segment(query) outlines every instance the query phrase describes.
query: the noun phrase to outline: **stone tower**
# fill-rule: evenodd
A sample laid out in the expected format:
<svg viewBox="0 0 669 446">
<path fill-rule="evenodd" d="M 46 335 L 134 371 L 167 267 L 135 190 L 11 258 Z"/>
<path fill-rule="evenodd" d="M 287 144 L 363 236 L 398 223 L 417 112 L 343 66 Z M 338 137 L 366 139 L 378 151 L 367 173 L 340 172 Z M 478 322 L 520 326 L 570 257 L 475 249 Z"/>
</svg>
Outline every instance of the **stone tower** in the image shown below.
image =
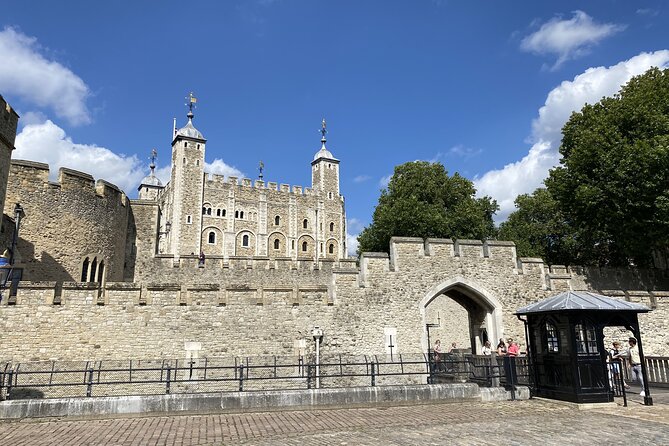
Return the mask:
<svg viewBox="0 0 669 446">
<path fill-rule="evenodd" d="M 193 125 L 193 107 L 195 100 L 191 93 L 187 125 L 176 131 L 172 144 L 172 164 L 170 185 L 172 197 L 171 208 L 172 212 L 168 219 L 171 225 L 168 252 L 177 256 L 181 255 L 198 254 L 201 248 L 202 206 L 202 196 L 203 192 L 205 148 L 206 140 L 203 136 Z"/>
<path fill-rule="evenodd" d="M 312 188 L 319 196 L 316 219 L 317 223 L 317 257 L 335 257 L 340 258 L 345 257 L 346 247 L 344 203 L 343 198 L 340 194 L 339 181 L 339 162 L 326 147 L 326 122 L 323 118 L 321 131 L 322 135 L 320 150 L 314 156 L 312 163 Z"/>
<path fill-rule="evenodd" d="M 4 210 L 7 188 L 7 184 L 9 173 L 11 155 L 14 147 L 19 116 L 4 99 L 0 94 L 0 228 L 2 224 L 2 211 Z"/>
</svg>

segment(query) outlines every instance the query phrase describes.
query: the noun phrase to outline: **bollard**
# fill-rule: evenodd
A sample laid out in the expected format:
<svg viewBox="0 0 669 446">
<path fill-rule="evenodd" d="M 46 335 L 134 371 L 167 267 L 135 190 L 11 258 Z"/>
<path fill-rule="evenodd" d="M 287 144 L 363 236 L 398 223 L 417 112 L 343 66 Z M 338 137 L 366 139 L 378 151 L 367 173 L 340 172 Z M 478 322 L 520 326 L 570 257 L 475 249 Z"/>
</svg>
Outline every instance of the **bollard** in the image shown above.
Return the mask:
<svg viewBox="0 0 669 446">
<path fill-rule="evenodd" d="M 376 379 L 375 368 L 375 364 L 373 361 L 371 364 L 371 385 L 372 387 L 376 386 Z"/>
</svg>

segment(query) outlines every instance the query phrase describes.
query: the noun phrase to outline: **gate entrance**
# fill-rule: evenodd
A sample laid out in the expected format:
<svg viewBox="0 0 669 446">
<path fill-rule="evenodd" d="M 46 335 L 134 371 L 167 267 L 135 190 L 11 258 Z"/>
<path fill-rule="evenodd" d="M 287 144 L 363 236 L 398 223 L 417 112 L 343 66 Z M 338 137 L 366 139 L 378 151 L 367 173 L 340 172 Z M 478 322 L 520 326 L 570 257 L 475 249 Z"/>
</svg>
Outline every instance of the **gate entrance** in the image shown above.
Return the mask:
<svg viewBox="0 0 669 446">
<path fill-rule="evenodd" d="M 455 341 L 457 351 L 463 353 L 481 354 L 481 350 L 486 340 L 490 341 L 493 347 L 503 332 L 502 327 L 502 310 L 500 302 L 484 289 L 471 282 L 458 278 L 435 285 L 426 295 L 420 303 L 420 309 L 423 321 L 424 335 L 422 342 L 424 349 L 429 352 L 436 340 L 441 339 L 442 351 L 448 352 Z"/>
</svg>

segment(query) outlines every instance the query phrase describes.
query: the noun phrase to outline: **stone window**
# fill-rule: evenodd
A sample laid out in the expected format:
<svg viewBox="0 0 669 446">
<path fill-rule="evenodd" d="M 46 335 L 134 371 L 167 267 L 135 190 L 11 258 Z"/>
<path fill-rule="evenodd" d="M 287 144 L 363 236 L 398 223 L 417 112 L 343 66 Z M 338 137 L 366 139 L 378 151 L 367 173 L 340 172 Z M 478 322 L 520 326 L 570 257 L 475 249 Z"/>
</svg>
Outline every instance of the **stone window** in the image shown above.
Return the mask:
<svg viewBox="0 0 669 446">
<path fill-rule="evenodd" d="M 203 206 L 202 210 L 202 214 L 205 215 L 206 215 L 207 209 L 207 208 Z"/>
<path fill-rule="evenodd" d="M 211 231 L 208 235 L 208 243 L 211 244 L 215 244 L 216 242 L 216 236 L 215 232 Z"/>
<path fill-rule="evenodd" d="M 235 218 L 239 218 L 239 211 L 235 211 Z"/>
<path fill-rule="evenodd" d="M 249 236 L 246 234 L 244 234 L 242 238 L 242 246 L 244 247 L 248 247 L 249 245 Z"/>
<path fill-rule="evenodd" d="M 328 169 L 331 169 L 332 168 L 332 164 L 330 163 L 328 163 Z"/>
<path fill-rule="evenodd" d="M 102 283 L 104 276 L 104 261 L 96 256 L 92 256 L 92 261 L 90 255 L 83 260 L 82 265 L 81 282 L 93 282 Z"/>
<path fill-rule="evenodd" d="M 295 250 L 295 240 L 292 240 L 291 247 L 292 250 Z"/>
<path fill-rule="evenodd" d="M 238 218 L 243 219 L 244 219 L 244 211 L 240 211 L 240 217 Z"/>
<path fill-rule="evenodd" d="M 329 228 L 330 232 L 334 232 L 334 226 L 335 228 L 334 222 L 330 222 Z"/>
<path fill-rule="evenodd" d="M 323 253 L 324 249 L 323 243 L 320 243 L 320 252 Z"/>
<path fill-rule="evenodd" d="M 199 166 L 199 160 L 196 160 L 196 166 Z"/>
<path fill-rule="evenodd" d="M 225 217 L 226 215 L 226 209 L 222 209 L 222 216 Z"/>
<path fill-rule="evenodd" d="M 184 156 L 183 161 L 184 166 L 186 163 L 186 159 Z"/>
<path fill-rule="evenodd" d="M 212 208 L 207 208 L 207 215 L 212 215 Z"/>
<path fill-rule="evenodd" d="M 184 147 L 188 148 L 186 147 L 188 147 L 188 142 L 186 141 L 184 141 Z"/>
<path fill-rule="evenodd" d="M 303 228 L 306 229 L 308 228 L 308 219 L 304 219 L 303 222 Z"/>
<path fill-rule="evenodd" d="M 328 194 L 328 198 L 331 199 L 332 199 L 332 192 L 329 192 Z"/>
<path fill-rule="evenodd" d="M 200 145 L 198 142 L 197 147 L 197 149 L 200 149 Z"/>
<path fill-rule="evenodd" d="M 328 248 L 329 255 L 330 254 L 334 254 L 334 244 L 331 243 Z"/>
<path fill-rule="evenodd" d="M 302 244 L 302 250 L 303 252 L 307 252 L 308 246 L 308 244 L 305 240 Z"/>
<path fill-rule="evenodd" d="M 217 209 L 216 211 L 216 215 L 217 217 L 221 217 L 221 209 Z"/>
<path fill-rule="evenodd" d="M 274 248 L 275 250 L 279 250 L 280 248 L 280 241 L 277 239 L 275 239 L 274 242 Z"/>
<path fill-rule="evenodd" d="M 279 226 L 280 224 L 280 216 L 276 215 L 278 216 L 275 216 L 274 223 L 275 226 Z"/>
<path fill-rule="evenodd" d="M 192 224 L 192 217 L 193 216 L 189 215 L 187 217 L 187 224 Z"/>
</svg>

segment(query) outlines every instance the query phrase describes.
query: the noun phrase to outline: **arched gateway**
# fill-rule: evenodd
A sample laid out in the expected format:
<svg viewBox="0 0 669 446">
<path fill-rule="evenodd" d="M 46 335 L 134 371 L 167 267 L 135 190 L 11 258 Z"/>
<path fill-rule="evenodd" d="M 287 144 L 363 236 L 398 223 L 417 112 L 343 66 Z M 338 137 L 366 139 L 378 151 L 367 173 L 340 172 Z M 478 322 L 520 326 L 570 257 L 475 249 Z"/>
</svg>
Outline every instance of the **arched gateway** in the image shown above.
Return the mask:
<svg viewBox="0 0 669 446">
<path fill-rule="evenodd" d="M 468 343 L 464 345 L 460 342 L 458 346 L 466 349 L 471 348 L 472 353 L 480 354 L 483 343 L 488 340 L 494 345 L 503 333 L 502 312 L 502 305 L 496 297 L 474 281 L 460 277 L 454 277 L 434 285 L 424 296 L 419 305 L 423 330 L 421 344 L 427 352 L 430 348 L 429 343 L 441 336 L 445 349 L 454 338 L 449 339 L 445 336 L 452 336 L 454 328 L 461 332 L 468 329 Z M 453 311 L 454 304 L 460 307 L 461 311 Z"/>
</svg>

